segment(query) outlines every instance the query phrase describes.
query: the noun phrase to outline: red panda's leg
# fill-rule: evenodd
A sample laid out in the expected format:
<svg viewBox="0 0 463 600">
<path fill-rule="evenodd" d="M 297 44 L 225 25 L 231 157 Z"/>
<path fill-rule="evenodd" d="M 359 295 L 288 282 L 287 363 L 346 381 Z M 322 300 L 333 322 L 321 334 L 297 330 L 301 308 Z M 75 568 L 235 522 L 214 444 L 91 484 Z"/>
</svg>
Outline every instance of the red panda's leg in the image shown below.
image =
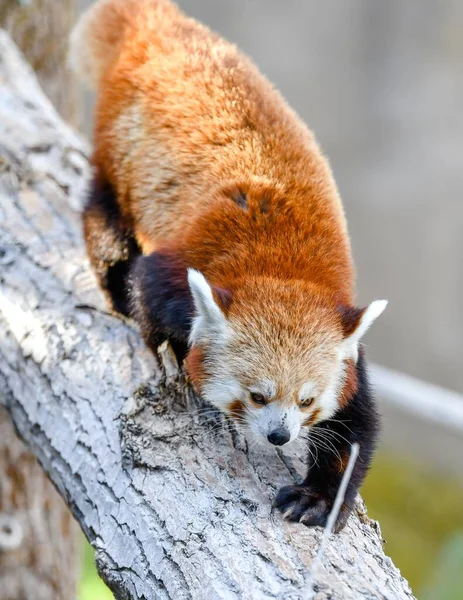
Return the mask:
<svg viewBox="0 0 463 600">
<path fill-rule="evenodd" d="M 363 353 L 360 352 L 357 366 L 358 388 L 351 401 L 330 419 L 314 426 L 313 442 L 309 434 L 310 454 L 308 475 L 302 484 L 286 486 L 279 491 L 274 504 L 290 521 L 299 521 L 309 526 L 325 526 L 350 457 L 350 447 L 355 442 L 359 443 L 360 449 L 335 527 L 335 531 L 340 531 L 346 523 L 355 503 L 355 499 L 364 479 L 370 464 L 378 435 L 379 421 L 373 397 L 369 388 Z M 317 446 L 317 438 L 320 442 Z"/>
<path fill-rule="evenodd" d="M 130 275 L 130 314 L 138 323 L 146 343 L 154 351 L 165 339 L 169 340 L 179 360 L 183 360 L 188 350 L 188 340 L 194 313 L 193 302 L 187 279 L 187 271 L 181 257 L 175 251 L 167 250 L 160 250 L 146 256 L 139 256 L 133 264 Z"/>
<path fill-rule="evenodd" d="M 99 282 L 113 309 L 127 316 L 129 314 L 128 303 L 127 281 L 132 261 L 139 255 L 140 251 L 130 229 L 123 224 L 114 190 L 107 180 L 98 173 L 92 182 L 87 202 L 83 214 L 84 234 L 88 255 Z"/>
</svg>

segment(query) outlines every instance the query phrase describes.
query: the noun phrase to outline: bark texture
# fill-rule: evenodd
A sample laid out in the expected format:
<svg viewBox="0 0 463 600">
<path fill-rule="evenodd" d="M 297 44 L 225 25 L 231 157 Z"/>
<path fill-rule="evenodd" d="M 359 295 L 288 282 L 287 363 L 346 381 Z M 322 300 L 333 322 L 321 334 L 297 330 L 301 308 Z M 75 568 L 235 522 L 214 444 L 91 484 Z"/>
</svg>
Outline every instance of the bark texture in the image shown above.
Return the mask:
<svg viewBox="0 0 463 600">
<path fill-rule="evenodd" d="M 100 573 L 119 599 L 308 599 L 309 571 L 323 531 L 285 522 L 272 509 L 272 500 L 278 488 L 298 478 L 304 466 L 297 454 L 264 453 L 246 443 L 213 409 L 201 406 L 190 392 L 167 345 L 160 348 L 160 363 L 145 349 L 134 325 L 108 314 L 89 268 L 81 238 L 78 208 L 88 170 L 86 145 L 58 118 L 5 34 L 0 36 L 0 125 L 1 129 L 0 234 L 2 272 L 0 283 L 0 382 L 4 403 L 22 437 L 27 441 L 75 515 L 96 551 Z M 379 599 L 398 600 L 414 598 L 406 582 L 383 551 L 379 526 L 368 519 L 361 501 L 343 533 L 330 539 L 321 568 L 315 574 L 317 600 Z"/>
<path fill-rule="evenodd" d="M 8 415 L 0 410 L 0 597 L 4 600 L 68 600 L 75 597 L 79 571 L 81 549 L 81 535 L 77 525 L 65 504 L 34 457 L 17 437 Z M 36 72 L 49 97 L 64 117 L 76 123 L 78 116 L 79 99 L 76 93 L 76 87 L 66 66 L 66 48 L 68 33 L 74 19 L 74 0 L 64 0 L 57 2 L 50 0 L 0 0 L 0 25 L 8 29 Z M 5 392 L 0 388 L 0 397 Z"/>
</svg>

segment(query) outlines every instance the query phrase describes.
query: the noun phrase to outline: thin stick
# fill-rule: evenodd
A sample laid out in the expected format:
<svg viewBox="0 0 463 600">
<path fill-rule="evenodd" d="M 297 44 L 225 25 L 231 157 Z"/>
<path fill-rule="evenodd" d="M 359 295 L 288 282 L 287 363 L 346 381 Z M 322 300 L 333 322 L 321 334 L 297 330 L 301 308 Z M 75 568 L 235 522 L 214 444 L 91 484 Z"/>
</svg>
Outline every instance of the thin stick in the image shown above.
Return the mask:
<svg viewBox="0 0 463 600">
<path fill-rule="evenodd" d="M 333 507 L 329 515 L 317 553 L 313 561 L 311 569 L 308 576 L 309 590 L 307 600 L 312 600 L 315 594 L 314 585 L 314 576 L 322 561 L 326 545 L 333 530 L 343 502 L 348 484 L 352 475 L 353 469 L 359 453 L 359 443 L 354 443 L 351 447 L 351 451 L 348 463 L 340 484 Z"/>
</svg>

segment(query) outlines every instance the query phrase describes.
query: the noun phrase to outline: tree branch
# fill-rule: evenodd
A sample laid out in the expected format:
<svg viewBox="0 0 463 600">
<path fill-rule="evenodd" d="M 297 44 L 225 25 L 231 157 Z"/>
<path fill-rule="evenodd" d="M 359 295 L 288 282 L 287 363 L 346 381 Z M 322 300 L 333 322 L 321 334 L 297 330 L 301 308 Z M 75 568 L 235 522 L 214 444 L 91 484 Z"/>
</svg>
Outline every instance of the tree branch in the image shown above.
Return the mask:
<svg viewBox="0 0 463 600">
<path fill-rule="evenodd" d="M 72 510 L 95 550 L 100 573 L 118 598 L 143 599 L 305 598 L 309 593 L 309 571 L 323 531 L 285 522 L 270 506 L 277 490 L 303 471 L 303 454 L 264 454 L 247 444 L 213 409 L 202 407 L 189 391 L 167 344 L 161 348 L 159 365 L 143 345 L 134 325 L 108 314 L 85 257 L 77 210 L 88 171 L 86 144 L 59 119 L 6 34 L 0 34 L 0 246 L 0 385 L 4 392 L 4 402 L 20 435 L 25 439 Z M 361 502 L 342 534 L 332 537 L 325 550 L 323 566 L 315 575 L 316 598 L 351 599 L 407 599 L 413 597 L 404 579 L 383 552 L 379 526 L 368 519 Z"/>
</svg>

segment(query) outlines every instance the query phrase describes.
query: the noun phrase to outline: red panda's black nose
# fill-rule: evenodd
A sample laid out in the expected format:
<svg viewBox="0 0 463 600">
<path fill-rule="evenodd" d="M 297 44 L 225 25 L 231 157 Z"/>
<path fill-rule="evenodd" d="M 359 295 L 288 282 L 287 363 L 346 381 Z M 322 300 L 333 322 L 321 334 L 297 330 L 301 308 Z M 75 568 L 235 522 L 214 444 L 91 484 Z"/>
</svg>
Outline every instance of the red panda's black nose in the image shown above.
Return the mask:
<svg viewBox="0 0 463 600">
<path fill-rule="evenodd" d="M 286 428 L 282 428 L 274 431 L 267 436 L 268 441 L 272 444 L 276 446 L 281 446 L 287 443 L 290 439 L 290 432 Z"/>
</svg>

